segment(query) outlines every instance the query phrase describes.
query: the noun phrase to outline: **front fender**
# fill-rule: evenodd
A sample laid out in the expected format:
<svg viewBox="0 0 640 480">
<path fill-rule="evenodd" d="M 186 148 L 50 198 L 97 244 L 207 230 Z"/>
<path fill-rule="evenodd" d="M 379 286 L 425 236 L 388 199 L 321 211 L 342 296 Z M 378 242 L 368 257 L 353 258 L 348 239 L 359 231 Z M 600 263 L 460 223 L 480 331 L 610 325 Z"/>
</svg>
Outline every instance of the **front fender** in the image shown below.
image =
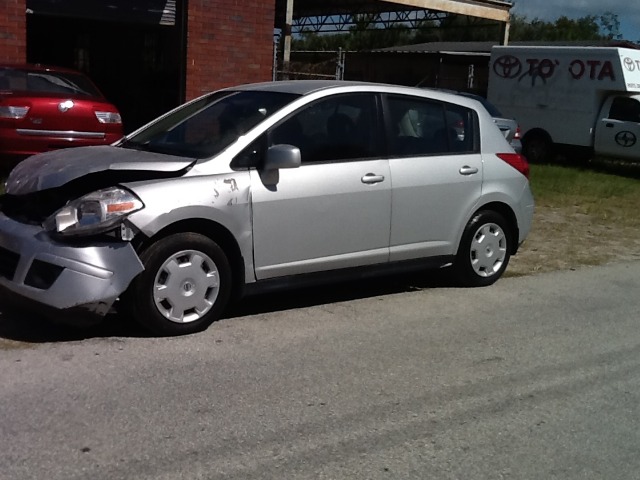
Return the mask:
<svg viewBox="0 0 640 480">
<path fill-rule="evenodd" d="M 250 177 L 248 172 L 233 172 L 226 174 L 191 177 L 183 177 L 169 180 L 144 182 L 124 185 L 133 191 L 144 202 L 144 208 L 128 217 L 128 221 L 138 230 L 146 236 L 151 238 L 161 231 L 179 222 L 196 220 L 216 223 L 227 230 L 235 238 L 245 262 L 245 279 L 253 278 L 253 253 L 252 242 Z"/>
</svg>

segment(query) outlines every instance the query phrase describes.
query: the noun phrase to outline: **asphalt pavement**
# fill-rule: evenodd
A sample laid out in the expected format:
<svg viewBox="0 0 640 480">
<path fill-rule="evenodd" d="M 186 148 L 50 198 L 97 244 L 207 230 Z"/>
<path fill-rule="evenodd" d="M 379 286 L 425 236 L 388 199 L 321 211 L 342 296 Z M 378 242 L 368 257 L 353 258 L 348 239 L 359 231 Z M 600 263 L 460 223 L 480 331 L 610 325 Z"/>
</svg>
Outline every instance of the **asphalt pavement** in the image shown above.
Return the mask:
<svg viewBox="0 0 640 480">
<path fill-rule="evenodd" d="M 204 333 L 178 338 L 152 338 L 125 320 L 111 316 L 103 326 L 87 330 L 66 329 L 24 315 L 0 313 L 0 479 L 435 479 L 640 479 L 640 262 L 502 280 L 490 288 L 460 289 L 424 277 L 394 278 L 258 297 L 246 300 Z"/>
</svg>

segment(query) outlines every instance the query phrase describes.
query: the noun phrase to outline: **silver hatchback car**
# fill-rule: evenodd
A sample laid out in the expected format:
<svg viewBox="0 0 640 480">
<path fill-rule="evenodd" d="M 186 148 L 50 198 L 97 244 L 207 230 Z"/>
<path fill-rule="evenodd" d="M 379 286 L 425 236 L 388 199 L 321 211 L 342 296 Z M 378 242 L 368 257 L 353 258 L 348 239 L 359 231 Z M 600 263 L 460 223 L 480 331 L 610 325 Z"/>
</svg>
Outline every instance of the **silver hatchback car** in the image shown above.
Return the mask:
<svg viewBox="0 0 640 480">
<path fill-rule="evenodd" d="M 78 148 L 39 154 L 24 161 L 11 172 L 0 200 L 0 302 L 16 301 L 27 307 L 38 307 L 60 319 L 86 322 L 104 316 L 113 307 L 124 310 L 157 335 L 184 334 L 202 330 L 222 315 L 231 297 L 273 287 L 286 287 L 383 271 L 450 267 L 462 286 L 486 286 L 498 280 L 530 230 L 534 206 L 525 158 L 514 152 L 479 102 L 451 94 L 397 86 L 325 81 L 296 81 L 246 85 L 210 93 L 171 111 L 112 146 Z"/>
</svg>

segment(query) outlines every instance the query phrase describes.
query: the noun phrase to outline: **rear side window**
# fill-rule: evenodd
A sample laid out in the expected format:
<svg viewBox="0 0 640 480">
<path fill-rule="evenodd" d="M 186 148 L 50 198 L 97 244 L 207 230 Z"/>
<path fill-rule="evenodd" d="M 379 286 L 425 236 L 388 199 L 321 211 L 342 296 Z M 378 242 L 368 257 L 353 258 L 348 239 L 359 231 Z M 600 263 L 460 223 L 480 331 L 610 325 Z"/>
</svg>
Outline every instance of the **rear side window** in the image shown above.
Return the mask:
<svg viewBox="0 0 640 480">
<path fill-rule="evenodd" d="M 472 153 L 477 151 L 477 124 L 475 112 L 471 109 L 453 104 L 415 97 L 387 96 L 387 119 L 389 139 L 389 153 L 393 156 L 409 156 L 440 155 L 454 153 Z"/>
</svg>

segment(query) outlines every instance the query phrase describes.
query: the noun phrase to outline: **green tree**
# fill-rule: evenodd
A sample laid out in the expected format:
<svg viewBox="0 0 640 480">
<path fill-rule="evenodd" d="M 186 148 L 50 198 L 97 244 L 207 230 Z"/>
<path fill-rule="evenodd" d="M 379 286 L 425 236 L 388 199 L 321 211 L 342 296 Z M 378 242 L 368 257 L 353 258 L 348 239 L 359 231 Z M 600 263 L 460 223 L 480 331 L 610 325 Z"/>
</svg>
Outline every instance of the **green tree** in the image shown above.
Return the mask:
<svg viewBox="0 0 640 480">
<path fill-rule="evenodd" d="M 610 39 L 622 39 L 622 35 L 620 33 L 620 23 L 617 15 L 611 12 L 606 12 L 599 17 L 599 23 L 601 31 Z"/>
<path fill-rule="evenodd" d="M 611 12 L 606 12 L 600 16 L 589 15 L 575 19 L 570 19 L 564 15 L 553 21 L 544 21 L 537 18 L 530 20 L 524 16 L 512 15 L 511 22 L 510 39 L 516 41 L 568 41 L 591 40 L 607 40 L 620 39 L 619 28 L 620 24 L 617 15 Z"/>
<path fill-rule="evenodd" d="M 482 18 L 459 15 L 450 15 L 440 22 L 439 27 L 439 41 L 496 41 L 500 39 L 503 28 L 503 24 L 499 22 L 487 20 Z"/>
<path fill-rule="evenodd" d="M 388 28 L 381 28 L 378 26 L 369 27 L 363 23 L 351 27 L 347 33 L 327 34 L 308 31 L 302 33 L 300 37 L 293 39 L 292 49 L 297 50 L 320 51 L 334 51 L 340 48 L 347 50 L 367 50 L 414 43 L 414 34 L 407 26 L 401 25 L 394 25 Z"/>
</svg>

